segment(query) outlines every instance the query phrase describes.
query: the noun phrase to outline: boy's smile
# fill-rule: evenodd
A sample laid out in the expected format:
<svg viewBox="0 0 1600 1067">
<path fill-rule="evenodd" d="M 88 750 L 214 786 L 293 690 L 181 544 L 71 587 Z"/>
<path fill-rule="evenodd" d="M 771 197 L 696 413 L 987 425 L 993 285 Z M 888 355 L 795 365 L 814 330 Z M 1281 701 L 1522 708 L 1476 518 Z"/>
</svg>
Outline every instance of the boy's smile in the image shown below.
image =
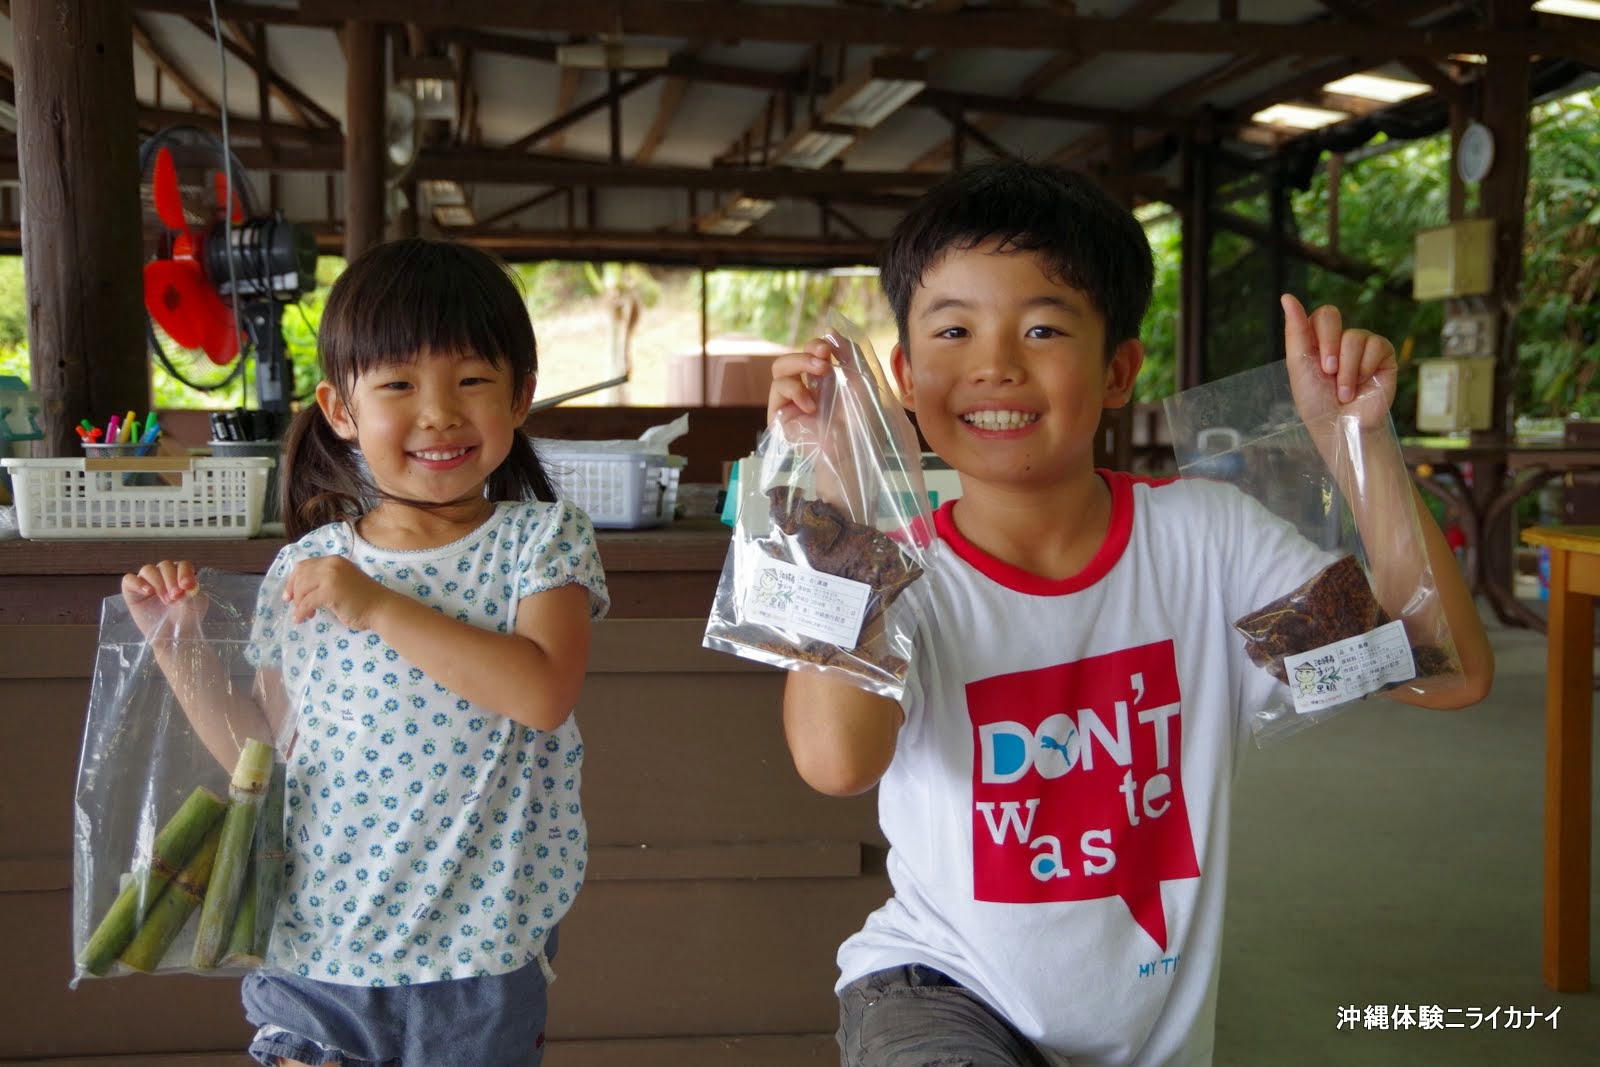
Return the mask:
<svg viewBox="0 0 1600 1067">
<path fill-rule="evenodd" d="M 1047 274 L 1037 253 L 1000 250 L 994 241 L 969 249 L 952 247 L 926 270 L 908 308 L 905 345 L 894 349 L 892 364 L 905 402 L 932 448 L 967 478 L 990 484 L 1046 488 L 1091 472 L 1094 439 L 1103 409 L 1127 403 L 1143 351 L 1135 339 L 1118 345 L 1109 363 L 1106 358 L 1105 318 L 1086 295 L 1063 280 Z"/>
</svg>

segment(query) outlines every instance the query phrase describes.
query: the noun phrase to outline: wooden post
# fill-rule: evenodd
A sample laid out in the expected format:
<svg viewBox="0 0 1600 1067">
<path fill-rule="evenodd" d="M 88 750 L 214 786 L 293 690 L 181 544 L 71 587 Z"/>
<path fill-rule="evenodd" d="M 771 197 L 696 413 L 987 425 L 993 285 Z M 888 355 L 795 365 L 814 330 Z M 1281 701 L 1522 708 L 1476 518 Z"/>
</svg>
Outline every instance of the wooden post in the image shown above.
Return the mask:
<svg viewBox="0 0 1600 1067">
<path fill-rule="evenodd" d="M 1517 317 L 1521 306 L 1522 250 L 1528 170 L 1529 93 L 1530 61 L 1526 53 L 1501 50 L 1490 55 L 1482 85 L 1481 119 L 1494 137 L 1494 162 L 1480 186 L 1480 215 L 1494 221 L 1496 237 L 1493 267 L 1493 286 L 1487 301 L 1500 315 L 1500 342 L 1496 354 L 1492 423 L 1487 435 L 1492 441 L 1508 440 L 1514 430 L 1515 371 L 1518 360 Z M 1510 588 L 1514 545 L 1512 510 L 1507 508 L 1502 518 L 1479 532 L 1484 584 L 1494 588 Z M 1531 12 L 1527 0 L 1489 0 L 1490 27 L 1511 30 L 1531 26 Z M 1474 464 L 1474 496 L 1482 503 L 1493 499 L 1501 492 L 1509 473 L 1503 462 Z"/>
<path fill-rule="evenodd" d="M 1185 144 L 1183 157 L 1184 183 L 1181 246 L 1179 389 L 1186 389 L 1205 382 L 1208 368 L 1207 348 L 1209 288 L 1209 251 L 1212 237 L 1211 192 L 1214 161 L 1210 144 L 1190 140 Z"/>
<path fill-rule="evenodd" d="M 1104 184 L 1108 192 L 1120 205 L 1131 211 L 1134 206 L 1133 183 L 1134 148 L 1132 126 L 1120 125 L 1109 130 L 1109 172 Z M 1103 412 L 1100 437 L 1105 465 L 1112 469 L 1126 471 L 1132 466 L 1132 445 L 1134 402 L 1131 398 L 1124 406 Z"/>
<path fill-rule="evenodd" d="M 21 239 L 26 285 L 32 386 L 41 396 L 46 436 L 40 448 L 45 455 L 70 456 L 80 452 L 73 426 L 83 417 L 100 424 L 113 413 L 149 410 L 150 392 L 141 283 L 142 252 L 137 155 L 137 103 L 134 94 L 131 17 L 126 0 L 13 0 L 11 7 L 18 127 L 18 162 L 23 200 Z"/>
<path fill-rule="evenodd" d="M 346 23 L 344 36 L 347 49 L 345 144 L 344 149 L 345 185 L 345 255 L 347 262 L 384 240 L 385 200 L 384 86 L 385 72 L 380 25 L 370 22 L 353 21 Z"/>
<path fill-rule="evenodd" d="M 1267 169 L 1267 190 L 1269 201 L 1269 237 L 1265 251 L 1268 268 L 1268 280 L 1262 310 L 1265 322 L 1269 323 L 1266 340 L 1273 361 L 1284 359 L 1287 354 L 1299 357 L 1302 353 L 1284 353 L 1283 315 L 1279 297 L 1287 287 L 1287 276 L 1285 248 L 1291 210 L 1280 157 L 1274 156 Z"/>
</svg>

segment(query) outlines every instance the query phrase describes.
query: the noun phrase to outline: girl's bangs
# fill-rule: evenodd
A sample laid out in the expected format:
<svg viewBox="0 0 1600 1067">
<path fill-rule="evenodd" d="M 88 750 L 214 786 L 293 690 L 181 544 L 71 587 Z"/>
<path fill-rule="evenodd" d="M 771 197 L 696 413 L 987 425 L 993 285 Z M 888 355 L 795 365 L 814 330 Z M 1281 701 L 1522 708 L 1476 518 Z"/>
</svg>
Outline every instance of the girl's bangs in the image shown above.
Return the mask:
<svg viewBox="0 0 1600 1067">
<path fill-rule="evenodd" d="M 534 339 L 520 292 L 511 278 L 492 263 L 482 264 L 446 246 L 435 246 L 409 263 L 394 264 L 394 270 L 372 271 L 347 293 L 344 336 L 324 341 L 324 357 L 342 365 L 326 369 L 354 379 L 375 368 L 414 361 L 426 353 L 475 354 L 499 368 L 509 363 L 515 371 L 533 372 Z"/>
</svg>

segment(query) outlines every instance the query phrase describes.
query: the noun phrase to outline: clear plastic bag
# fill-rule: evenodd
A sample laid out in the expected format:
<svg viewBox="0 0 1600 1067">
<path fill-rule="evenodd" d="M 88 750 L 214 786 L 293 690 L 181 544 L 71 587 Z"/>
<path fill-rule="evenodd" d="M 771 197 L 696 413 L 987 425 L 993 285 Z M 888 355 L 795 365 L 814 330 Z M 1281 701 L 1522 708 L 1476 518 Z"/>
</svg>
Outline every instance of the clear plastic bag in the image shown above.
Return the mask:
<svg viewBox="0 0 1600 1067">
<path fill-rule="evenodd" d="M 838 357 L 816 383 L 818 409 L 815 416 L 779 417 L 758 446 L 759 478 L 742 478 L 734 534 L 705 633 L 704 646 L 792 670 L 823 672 L 869 691 L 899 699 L 912 653 L 912 627 L 893 607 L 900 594 L 923 573 L 933 529 L 916 433 L 888 385 L 863 331 L 834 314 L 827 337 Z"/>
<path fill-rule="evenodd" d="M 1461 666 L 1439 596 L 1392 421 L 1381 430 L 1363 430 L 1354 415 L 1330 415 L 1305 424 L 1297 412 L 1286 363 L 1278 362 L 1182 392 L 1164 402 L 1181 475 L 1231 483 L 1289 524 L 1322 553 L 1325 565 L 1289 592 L 1231 621 L 1252 663 L 1279 680 L 1280 696 L 1252 720 L 1256 740 L 1263 745 L 1330 717 L 1372 693 L 1403 686 L 1420 693 L 1461 681 Z M 1387 588 L 1377 589 L 1369 561 L 1374 555 L 1386 561 Z M 1385 516 L 1385 521 L 1358 528 L 1356 513 Z"/>
<path fill-rule="evenodd" d="M 188 973 L 239 976 L 264 962 L 284 879 L 284 763 L 275 734 L 286 716 L 263 714 L 250 638 L 261 577 L 207 572 L 199 574 L 201 592 L 174 606 L 150 601 L 133 610 L 119 593 L 103 601 L 99 640 L 75 797 L 73 904 L 73 987 L 84 978 L 140 973 Z M 145 610 L 155 625 L 147 641 L 132 611 Z"/>
</svg>

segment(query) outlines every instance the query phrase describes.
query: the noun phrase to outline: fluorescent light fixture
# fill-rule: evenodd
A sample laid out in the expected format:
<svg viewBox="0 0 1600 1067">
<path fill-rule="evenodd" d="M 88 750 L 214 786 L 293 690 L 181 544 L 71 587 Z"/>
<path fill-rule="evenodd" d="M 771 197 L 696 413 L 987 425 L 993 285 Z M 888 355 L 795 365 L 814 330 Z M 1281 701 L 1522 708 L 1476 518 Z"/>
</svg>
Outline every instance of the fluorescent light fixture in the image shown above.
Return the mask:
<svg viewBox="0 0 1600 1067">
<path fill-rule="evenodd" d="M 780 165 L 811 169 L 820 169 L 855 142 L 856 136 L 853 132 L 812 128 L 804 129 L 793 135 L 777 150 L 775 162 Z"/>
<path fill-rule="evenodd" d="M 732 218 L 745 219 L 752 223 L 761 220 L 776 207 L 776 202 L 769 199 L 753 197 L 737 194 L 728 201 L 723 213 Z"/>
<path fill-rule="evenodd" d="M 1257 124 L 1306 130 L 1315 129 L 1347 120 L 1352 117 L 1346 113 L 1302 105 L 1279 103 L 1257 112 L 1251 118 Z"/>
<path fill-rule="evenodd" d="M 1568 16 L 1576 18 L 1600 20 L 1600 0 L 1538 0 L 1533 5 L 1533 10 L 1543 13 Z"/>
<path fill-rule="evenodd" d="M 464 189 L 457 181 L 445 179 L 441 180 L 423 180 L 419 183 L 430 207 L 453 206 L 465 205 L 467 201 Z"/>
<path fill-rule="evenodd" d="M 668 48 L 654 46 L 626 45 L 613 40 L 592 43 L 561 45 L 556 50 L 557 63 L 562 66 L 577 69 L 612 70 L 635 69 L 655 69 L 667 66 L 672 56 Z"/>
<path fill-rule="evenodd" d="M 16 133 L 18 126 L 18 116 L 14 105 L 7 101 L 0 100 L 0 128 L 11 133 Z"/>
<path fill-rule="evenodd" d="M 819 115 L 827 122 L 862 128 L 875 127 L 919 94 L 927 85 L 927 66 L 918 60 L 894 57 L 877 57 L 848 75 L 819 107 Z"/>
<path fill-rule="evenodd" d="M 453 119 L 457 116 L 459 72 L 453 59 L 447 56 L 396 56 L 393 61 L 393 77 L 397 84 L 409 84 L 416 101 L 418 116 L 422 119 Z"/>
<path fill-rule="evenodd" d="M 1326 92 L 1392 103 L 1396 103 L 1426 94 L 1430 87 L 1422 83 L 1366 73 L 1356 73 L 1328 83 L 1322 87 Z"/>
<path fill-rule="evenodd" d="M 754 224 L 752 220 L 718 214 L 697 219 L 695 226 L 698 233 L 709 235 L 733 236 L 741 233 Z"/>
<path fill-rule="evenodd" d="M 741 233 L 769 214 L 776 206 L 776 201 L 764 198 L 747 196 L 735 191 L 720 206 L 698 217 L 693 226 L 699 233 L 729 236 Z"/>
<path fill-rule="evenodd" d="M 453 228 L 469 227 L 475 225 L 476 221 L 475 215 L 471 208 L 463 203 L 458 205 L 441 205 L 433 207 L 433 215 L 434 221 L 441 226 Z"/>
</svg>

